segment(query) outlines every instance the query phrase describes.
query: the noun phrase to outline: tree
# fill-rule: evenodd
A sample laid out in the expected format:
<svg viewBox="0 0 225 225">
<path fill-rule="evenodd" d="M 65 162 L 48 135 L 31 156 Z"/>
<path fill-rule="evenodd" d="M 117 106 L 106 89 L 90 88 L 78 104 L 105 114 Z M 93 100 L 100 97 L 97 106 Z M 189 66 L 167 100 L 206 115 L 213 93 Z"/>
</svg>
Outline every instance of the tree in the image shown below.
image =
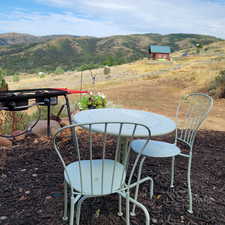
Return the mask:
<svg viewBox="0 0 225 225">
<path fill-rule="evenodd" d="M 109 66 L 105 66 L 103 71 L 104 73 L 104 75 L 108 75 L 110 72 L 111 71 Z"/>
<path fill-rule="evenodd" d="M 6 71 L 1 68 L 0 69 L 0 89 L 1 91 L 8 90 L 8 85 L 4 78 L 4 75 L 5 77 L 7 73 L 6 72 Z"/>
<path fill-rule="evenodd" d="M 20 78 L 18 74 L 14 74 L 13 77 L 13 82 L 17 82 L 21 79 Z"/>
<path fill-rule="evenodd" d="M 196 52 L 198 54 L 199 54 L 201 49 L 203 48 L 203 45 L 200 43 L 196 43 L 195 45 L 197 49 Z"/>
<path fill-rule="evenodd" d="M 64 69 L 62 67 L 58 66 L 57 66 L 55 70 L 55 73 L 58 74 L 63 74 L 64 73 Z"/>
</svg>

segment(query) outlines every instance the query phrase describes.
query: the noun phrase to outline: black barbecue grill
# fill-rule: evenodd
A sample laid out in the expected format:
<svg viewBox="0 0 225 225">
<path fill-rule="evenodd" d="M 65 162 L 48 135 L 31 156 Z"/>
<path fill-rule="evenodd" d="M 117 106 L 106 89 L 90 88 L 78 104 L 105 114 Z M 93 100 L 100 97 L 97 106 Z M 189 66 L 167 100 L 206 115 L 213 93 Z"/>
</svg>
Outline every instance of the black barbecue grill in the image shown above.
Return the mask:
<svg viewBox="0 0 225 225">
<path fill-rule="evenodd" d="M 47 123 L 47 135 L 50 136 L 50 109 L 52 105 L 57 105 L 58 103 L 58 96 L 64 96 L 65 102 L 65 104 L 61 106 L 60 112 L 62 111 L 65 106 L 67 109 L 68 116 L 70 124 L 71 123 L 72 123 L 70 111 L 70 107 L 69 102 L 67 95 L 69 94 L 78 93 L 87 93 L 87 91 L 81 91 L 71 90 L 64 88 L 39 88 L 37 89 L 25 89 L 17 90 L 1 91 L 0 94 L 0 110 L 13 111 L 18 111 L 25 110 L 34 105 L 45 106 L 49 107 L 48 108 Z M 34 100 L 34 103 L 30 104 L 30 100 Z"/>
</svg>

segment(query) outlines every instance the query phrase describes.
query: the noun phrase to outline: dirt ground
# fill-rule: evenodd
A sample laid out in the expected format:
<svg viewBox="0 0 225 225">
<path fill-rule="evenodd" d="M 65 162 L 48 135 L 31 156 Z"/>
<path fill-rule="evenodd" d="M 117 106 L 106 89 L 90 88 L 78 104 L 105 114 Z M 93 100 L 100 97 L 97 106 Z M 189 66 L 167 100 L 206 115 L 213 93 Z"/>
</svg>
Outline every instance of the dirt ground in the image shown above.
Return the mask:
<svg viewBox="0 0 225 225">
<path fill-rule="evenodd" d="M 109 87 L 103 88 L 100 90 L 108 97 L 106 98 L 110 100 L 116 105 L 121 106 L 127 108 L 138 109 L 162 114 L 171 118 L 175 120 L 175 114 L 177 105 L 181 97 L 188 93 L 192 93 L 191 88 L 187 87 L 182 88 L 182 83 L 167 83 L 166 81 L 148 80 L 133 80 Z M 214 99 L 214 104 L 212 110 L 209 114 L 207 119 L 202 125 L 201 129 L 206 129 L 218 131 L 225 131 L 225 99 Z"/>
<path fill-rule="evenodd" d="M 170 159 L 147 159 L 144 166 L 143 176 L 151 176 L 155 182 L 155 191 L 153 199 L 149 199 L 148 184 L 146 183 L 141 186 L 139 197 L 139 201 L 147 207 L 151 217 L 151 224 L 166 225 L 225 225 L 225 206 L 224 202 L 225 196 L 225 160 L 224 156 L 225 152 L 225 132 L 219 131 L 202 130 L 198 133 L 193 154 L 192 179 L 193 207 L 194 214 L 190 214 L 186 212 L 188 202 L 187 193 L 187 183 L 186 179 L 187 167 L 187 160 L 178 156 L 176 163 L 175 190 L 169 190 L 169 179 Z M 5 225 L 59 225 L 66 224 L 62 222 L 63 206 L 63 168 L 48 139 L 38 139 L 28 135 L 25 141 L 14 142 L 13 149 L 3 150 L 0 151 L 6 151 L 7 159 L 5 166 L 1 167 L 0 186 L 0 224 Z M 81 220 L 81 225 L 119 225 L 125 224 L 123 220 L 117 216 L 118 204 L 118 197 L 114 195 L 100 198 L 87 199 L 82 207 Z M 141 225 L 145 223 L 143 212 L 137 209 L 137 215 L 131 218 L 131 225 Z M 173 141 L 173 134 L 169 136 L 160 138 L 166 141 Z"/>
<path fill-rule="evenodd" d="M 89 71 L 77 72 L 69 72 L 59 75 L 51 74 L 41 78 L 36 75 L 30 75 L 26 74 L 21 76 L 20 82 L 13 82 L 11 77 L 7 77 L 7 81 L 10 89 L 23 89 L 30 88 L 30 82 L 35 88 L 52 87 L 52 88 L 63 87 L 70 88 L 79 90 L 81 88 L 91 91 L 101 92 L 106 95 L 108 101 L 113 103 L 113 107 L 122 107 L 145 110 L 163 114 L 174 119 L 177 104 L 180 98 L 187 93 L 196 92 L 207 92 L 207 81 L 212 75 L 210 71 L 217 68 L 216 71 L 224 67 L 223 63 L 219 63 L 207 58 L 192 57 L 190 62 L 190 58 L 183 58 L 182 61 L 165 63 L 161 62 L 155 62 L 147 60 L 141 60 L 133 63 L 110 67 L 111 72 L 107 76 L 103 72 L 103 68 Z M 201 128 L 221 131 L 225 131 L 225 119 L 224 115 L 225 99 L 214 100 L 214 106 L 207 119 Z M 70 95 L 71 104 L 78 96 Z M 198 69 L 207 65 L 206 70 Z M 95 83 L 92 79 L 93 75 L 95 78 Z M 180 75 L 177 78 L 174 74 Z M 203 86 L 206 90 L 201 90 Z M 196 70 L 195 66 L 199 67 Z M 194 72 L 198 72 L 196 75 Z"/>
<path fill-rule="evenodd" d="M 214 106 L 207 119 L 203 124 L 197 136 L 193 156 L 192 177 L 193 205 L 194 215 L 186 213 L 188 199 L 186 175 L 187 169 L 187 160 L 179 157 L 176 162 L 176 185 L 174 191 L 169 189 L 169 177 L 170 159 L 146 159 L 143 176 L 152 176 L 155 182 L 155 195 L 151 201 L 147 192 L 148 188 L 147 184 L 142 185 L 139 197 L 139 201 L 147 207 L 151 217 L 151 224 L 158 225 L 225 225 L 225 206 L 224 202 L 225 196 L 225 118 L 224 114 L 225 104 L 225 99 L 214 100 Z M 62 225 L 63 201 L 63 169 L 51 146 L 51 142 L 46 139 L 41 140 L 29 135 L 24 141 L 14 142 L 12 149 L 0 149 L 4 154 L 5 166 L 2 157 L 0 163 L 0 224 L 5 225 Z M 169 81 L 165 79 L 154 79 L 142 78 L 125 80 L 118 83 L 98 83 L 95 88 L 106 95 L 108 101 L 112 102 L 114 106 L 144 110 L 159 113 L 174 119 L 177 103 L 182 96 L 193 91 L 192 87 L 181 81 Z M 108 197 L 86 200 L 82 209 L 81 220 L 81 225 L 119 225 L 125 224 L 117 215 L 118 200 L 117 196 L 106 196 Z M 132 225 L 144 225 L 144 216 L 141 211 L 137 211 L 137 216 L 131 218 Z M 56 77 L 52 87 L 62 87 L 60 77 Z M 166 141 L 173 141 L 173 134 L 160 138 Z M 75 96 L 71 95 L 69 100 L 73 103 Z M 71 80 L 71 86 L 64 86 L 70 88 L 74 88 Z M 26 81 L 27 86 L 30 83 Z"/>
</svg>

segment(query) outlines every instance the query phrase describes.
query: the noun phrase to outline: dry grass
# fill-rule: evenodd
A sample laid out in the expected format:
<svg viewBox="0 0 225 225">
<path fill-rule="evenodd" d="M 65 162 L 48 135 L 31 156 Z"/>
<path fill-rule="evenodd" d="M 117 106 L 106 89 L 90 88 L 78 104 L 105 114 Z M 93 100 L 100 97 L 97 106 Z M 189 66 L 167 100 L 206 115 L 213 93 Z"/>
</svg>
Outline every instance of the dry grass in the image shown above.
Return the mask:
<svg viewBox="0 0 225 225">
<path fill-rule="evenodd" d="M 225 60 L 225 42 L 215 43 L 208 46 L 208 50 L 198 55 L 183 57 L 178 53 L 173 54 L 173 62 L 167 62 L 151 61 L 147 59 L 140 60 L 136 62 L 112 67 L 110 75 L 104 75 L 103 69 L 92 70 L 92 75 L 96 76 L 96 82 L 93 87 L 90 70 L 82 72 L 83 80 L 83 89 L 97 90 L 105 93 L 110 101 L 117 105 L 122 105 L 123 107 L 139 109 L 161 113 L 174 118 L 175 111 L 177 102 L 182 95 L 195 91 L 202 91 L 207 90 L 208 85 L 218 74 L 220 70 L 224 70 Z M 10 89 L 32 88 L 45 87 L 64 87 L 76 89 L 80 89 L 81 72 L 67 72 L 60 75 L 49 74 L 42 78 L 36 75 L 20 75 L 20 82 L 13 82 L 11 77 L 7 78 Z M 225 101 L 221 100 L 217 100 L 213 110 L 203 128 L 219 130 L 225 130 L 225 124 L 224 111 Z M 80 96 L 72 95 L 69 98 L 73 101 Z M 218 50 L 219 54 L 214 53 Z"/>
</svg>

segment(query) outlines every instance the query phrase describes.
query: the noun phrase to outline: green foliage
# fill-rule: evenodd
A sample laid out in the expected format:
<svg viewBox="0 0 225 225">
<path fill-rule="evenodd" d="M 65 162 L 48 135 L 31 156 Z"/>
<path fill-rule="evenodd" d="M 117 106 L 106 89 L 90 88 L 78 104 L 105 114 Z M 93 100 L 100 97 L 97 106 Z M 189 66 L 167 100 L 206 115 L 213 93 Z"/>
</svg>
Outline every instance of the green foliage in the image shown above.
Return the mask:
<svg viewBox="0 0 225 225">
<path fill-rule="evenodd" d="M 46 74 L 45 76 L 45 73 L 43 73 L 39 75 L 39 78 L 45 78 Z"/>
<path fill-rule="evenodd" d="M 21 79 L 20 78 L 18 74 L 14 74 L 13 77 L 13 82 L 17 82 Z"/>
<path fill-rule="evenodd" d="M 195 47 L 196 46 L 198 48 L 202 48 L 204 46 L 200 43 L 196 43 Z"/>
<path fill-rule="evenodd" d="M 7 74 L 5 70 L 1 68 L 0 69 L 0 89 L 8 89 L 8 85 L 4 78 L 4 76 L 8 75 Z"/>
<path fill-rule="evenodd" d="M 197 49 L 196 52 L 198 55 L 200 52 L 200 51 L 203 47 L 202 43 L 196 43 L 195 45 Z"/>
<path fill-rule="evenodd" d="M 102 108 L 106 107 L 107 101 L 104 95 L 98 94 L 94 95 L 90 93 L 91 94 L 89 94 L 82 96 L 82 97 L 78 103 L 78 106 L 80 110 L 93 109 L 98 108 Z"/>
<path fill-rule="evenodd" d="M 121 57 L 115 56 L 113 56 L 109 55 L 111 56 L 106 56 L 106 58 L 102 63 L 102 65 L 109 66 L 118 65 L 128 62 L 128 60 L 126 60 Z"/>
<path fill-rule="evenodd" d="M 217 38 L 203 35 L 185 34 L 172 34 L 168 35 L 150 34 L 141 34 L 139 35 L 124 35 L 102 38 L 86 37 L 80 38 L 74 37 L 64 38 L 56 36 L 48 39 L 41 39 L 41 42 L 31 43 L 26 43 L 17 45 L 7 46 L 0 48 L 0 67 L 8 70 L 8 75 L 17 72 L 23 72 L 36 73 L 37 71 L 50 72 L 54 72 L 59 65 L 64 71 L 77 69 L 82 71 L 83 70 L 92 69 L 107 65 L 109 66 L 118 65 L 140 59 L 147 56 L 147 53 L 149 44 L 166 45 L 170 46 L 174 51 L 183 48 L 193 47 L 193 44 L 200 43 L 204 45 L 220 40 Z M 181 46 L 181 41 L 187 39 L 183 44 Z"/>
<path fill-rule="evenodd" d="M 35 119 L 34 118 L 26 113 L 21 111 L 17 111 L 13 112 L 7 112 L 6 116 L 5 121 L 1 126 L 1 133 L 3 134 L 10 135 L 12 131 L 12 127 L 15 126 L 16 130 L 23 130 L 27 129 L 28 125 L 28 123 Z M 12 114 L 15 119 L 16 117 L 16 122 L 15 122 L 12 117 Z M 14 124 L 13 124 L 14 122 L 16 123 Z"/>
<path fill-rule="evenodd" d="M 65 72 L 63 68 L 59 66 L 57 66 L 55 70 L 55 74 L 63 74 Z"/>
<path fill-rule="evenodd" d="M 4 123 L 1 124 L 0 129 L 0 133 L 10 135 L 12 131 L 13 123 L 12 115 L 16 118 L 15 129 L 18 130 L 23 130 L 21 131 L 27 130 L 28 126 L 33 122 L 36 121 L 39 116 L 39 112 L 36 107 L 32 107 L 31 110 L 15 111 L 14 112 L 6 111 L 5 112 L 3 119 L 4 119 Z M 41 112 L 40 113 L 40 120 L 47 120 L 47 107 L 40 107 Z M 55 106 L 51 106 L 51 114 L 53 115 L 57 115 L 61 107 L 61 104 Z M 61 117 L 65 117 L 68 116 L 66 111 L 64 110 L 60 115 Z"/>
<path fill-rule="evenodd" d="M 3 77 L 7 75 L 7 74 L 6 70 L 2 69 L 1 67 L 0 70 L 0 78 L 3 79 Z"/>
<path fill-rule="evenodd" d="M 81 65 L 78 69 L 78 71 L 82 71 L 86 70 L 95 69 L 100 67 L 100 65 L 96 64 L 83 64 L 85 65 Z"/>
<path fill-rule="evenodd" d="M 225 98 L 225 70 L 220 71 L 219 73 L 211 83 L 208 88 L 211 95 L 212 95 L 219 98 Z"/>
</svg>

